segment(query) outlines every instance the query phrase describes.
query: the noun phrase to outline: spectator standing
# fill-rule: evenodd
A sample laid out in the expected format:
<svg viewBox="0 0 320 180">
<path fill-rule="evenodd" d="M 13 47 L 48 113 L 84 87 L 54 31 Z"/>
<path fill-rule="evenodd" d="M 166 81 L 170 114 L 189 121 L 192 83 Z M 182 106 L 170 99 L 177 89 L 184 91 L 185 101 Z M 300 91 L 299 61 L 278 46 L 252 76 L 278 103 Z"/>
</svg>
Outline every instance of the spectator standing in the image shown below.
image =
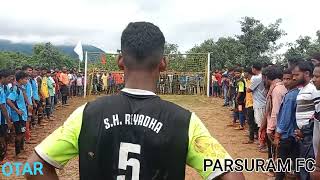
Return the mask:
<svg viewBox="0 0 320 180">
<path fill-rule="evenodd" d="M 266 128 L 267 136 L 268 153 L 268 157 L 269 159 L 273 158 L 275 160 L 277 155 L 275 149 L 273 145 L 275 130 L 277 123 L 277 119 L 281 104 L 283 98 L 287 92 L 287 90 L 284 85 L 281 79 L 282 79 L 283 74 L 282 69 L 276 66 L 270 66 L 266 68 L 265 68 L 262 73 L 266 78 L 266 79 L 265 83 L 269 90 L 267 95 L 266 112 L 266 124 L 261 125 L 261 128 Z M 273 171 L 269 173 L 273 175 L 274 177 L 274 175 Z"/>
<path fill-rule="evenodd" d="M 28 83 L 29 79 L 29 75 L 26 73 L 22 71 L 18 71 L 16 74 L 16 84 L 15 84 L 7 99 L 7 104 L 10 106 L 11 110 L 11 117 L 13 121 L 16 136 L 15 139 L 15 154 L 17 159 L 23 158 L 25 157 L 21 156 L 21 151 L 24 150 L 24 144 L 25 140 L 24 140 L 26 129 L 26 122 L 28 118 L 28 114 L 26 104 L 26 99 L 24 96 L 25 91 L 23 87 L 24 86 Z"/>
<path fill-rule="evenodd" d="M 316 162 L 315 167 L 316 165 L 316 169 L 315 172 L 312 173 L 311 176 L 314 179 L 320 179 L 320 168 L 319 170 L 320 164 L 320 152 L 319 154 L 320 148 L 320 90 L 320 63 L 320 53 L 317 59 L 319 59 L 318 64 L 317 62 L 313 73 L 313 82 L 317 89 L 317 90 L 313 95 L 313 99 L 315 106 L 314 126 L 313 137 L 313 145 Z M 315 56 L 314 59 L 316 58 Z"/>
<path fill-rule="evenodd" d="M 219 89 L 218 81 L 216 77 L 216 72 L 212 73 L 212 96 L 214 97 L 218 97 L 218 87 Z"/>
<path fill-rule="evenodd" d="M 253 99 L 252 92 L 248 92 L 247 90 L 246 94 L 245 109 L 246 107 L 247 119 L 249 127 L 249 140 L 243 144 L 250 144 L 254 143 L 254 136 L 258 134 L 258 127 L 256 123 L 255 124 L 253 105 Z M 251 86 L 251 78 L 253 75 L 251 68 L 247 69 L 246 69 L 244 77 L 245 77 L 245 81 L 246 85 L 247 88 Z"/>
<path fill-rule="evenodd" d="M 252 67 L 252 71 L 254 75 L 251 79 L 251 85 L 252 86 L 248 87 L 247 92 L 252 92 L 253 96 L 253 105 L 255 121 L 259 128 L 260 128 L 261 124 L 265 117 L 266 100 L 266 96 L 264 83 L 263 81 L 261 71 L 262 73 L 262 65 L 259 63 L 255 63 Z M 261 152 L 266 152 L 267 148 L 265 138 L 266 133 L 261 131 L 263 130 L 259 129 L 259 141 L 260 143 L 259 148 Z"/>
<path fill-rule="evenodd" d="M 22 71 L 29 75 L 27 84 L 23 86 L 25 90 L 24 96 L 25 94 L 26 98 L 26 103 L 28 115 L 28 119 L 26 123 L 26 129 L 25 136 L 26 142 L 30 142 L 31 135 L 30 126 L 31 125 L 30 122 L 32 117 L 33 105 L 33 97 L 31 81 L 32 73 L 33 69 L 31 66 L 27 65 L 26 65 L 22 67 Z"/>
<path fill-rule="evenodd" d="M 58 94 L 60 94 L 60 84 L 56 74 L 54 70 L 51 74 L 52 79 L 54 80 L 55 85 L 55 89 L 54 104 L 56 109 L 58 106 L 59 100 L 59 96 L 62 96 Z"/>
<path fill-rule="evenodd" d="M 50 99 L 50 116 L 51 118 L 53 117 L 53 113 L 55 108 L 55 97 L 54 99 L 55 95 L 55 82 L 52 76 L 54 76 L 53 72 L 49 71 L 48 71 L 47 75 L 48 79 L 48 87 Z M 49 119 L 52 120 L 53 120 L 53 119 Z"/>
<path fill-rule="evenodd" d="M 236 90 L 235 103 L 234 113 L 234 117 L 233 126 L 235 126 L 236 120 L 239 120 L 240 122 L 240 126 L 234 129 L 238 130 L 242 130 L 244 129 L 245 119 L 244 111 L 245 107 L 245 97 L 246 95 L 245 90 L 246 92 L 245 82 L 242 76 L 241 75 L 241 70 L 240 68 L 236 68 L 235 71 Z"/>
<path fill-rule="evenodd" d="M 222 75 L 222 88 L 224 99 L 224 105 L 222 106 L 228 106 L 229 104 L 228 93 L 229 85 L 229 81 L 227 73 L 226 73 Z"/>
<path fill-rule="evenodd" d="M 310 62 L 305 61 L 299 62 L 293 71 L 293 80 L 299 84 L 300 90 L 297 96 L 296 120 L 298 128 L 295 131 L 296 139 L 298 140 L 299 152 L 299 158 L 314 158 L 313 139 L 313 121 L 310 121 L 313 117 L 315 113 L 315 109 L 313 97 L 317 90 L 315 86 L 311 82 L 313 70 L 313 66 Z M 300 180 L 310 179 L 310 173 L 303 168 L 301 168 L 299 174 Z"/>
<path fill-rule="evenodd" d="M 67 102 L 69 89 L 68 91 L 69 79 L 69 77 L 68 76 L 66 67 L 65 66 L 62 70 L 62 72 L 59 77 L 60 86 L 60 90 L 62 97 L 62 103 L 63 107 L 64 105 L 68 105 Z"/>
<path fill-rule="evenodd" d="M 76 84 L 77 88 L 77 94 L 78 96 L 82 96 L 83 94 L 83 75 L 82 77 L 81 73 L 78 73 Z"/>
<path fill-rule="evenodd" d="M 283 82 L 288 91 L 283 99 L 277 118 L 277 124 L 274 142 L 275 147 L 278 149 L 278 156 L 284 163 L 288 159 L 294 162 L 297 156 L 298 150 L 296 139 L 295 141 L 294 131 L 297 127 L 296 120 L 296 109 L 297 105 L 296 101 L 299 90 L 296 85 L 292 80 L 292 69 L 285 69 L 283 76 Z M 284 180 L 286 172 L 276 172 L 276 180 Z"/>
<path fill-rule="evenodd" d="M 104 73 L 101 78 L 102 79 L 103 87 L 103 92 L 104 90 L 107 94 L 108 86 L 108 77 L 107 73 Z"/>
<path fill-rule="evenodd" d="M 97 94 L 98 92 L 98 86 L 99 82 L 98 78 L 97 73 L 94 72 L 92 80 L 93 92 L 93 94 Z"/>
<path fill-rule="evenodd" d="M 110 73 L 109 72 L 108 79 L 108 94 L 113 94 L 114 92 L 114 87 L 115 89 L 114 85 L 115 87 L 114 79 L 113 75 Z"/>
<path fill-rule="evenodd" d="M 31 126 L 34 127 L 37 125 L 38 117 L 38 111 L 40 106 L 40 100 L 38 84 L 36 77 L 38 76 L 38 71 L 37 69 L 33 69 L 32 76 L 30 80 L 31 81 L 33 97 L 33 111 L 31 121 Z"/>
<path fill-rule="evenodd" d="M 215 74 L 216 80 L 217 78 L 218 88 L 217 95 L 218 97 L 222 97 L 222 76 L 219 70 L 217 70 Z"/>
</svg>

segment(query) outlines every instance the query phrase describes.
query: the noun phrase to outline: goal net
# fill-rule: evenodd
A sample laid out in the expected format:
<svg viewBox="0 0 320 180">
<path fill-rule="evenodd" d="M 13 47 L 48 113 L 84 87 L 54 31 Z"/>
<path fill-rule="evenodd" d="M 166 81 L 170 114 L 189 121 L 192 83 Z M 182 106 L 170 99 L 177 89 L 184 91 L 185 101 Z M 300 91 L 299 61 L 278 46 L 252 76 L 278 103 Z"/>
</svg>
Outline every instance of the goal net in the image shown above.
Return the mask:
<svg viewBox="0 0 320 180">
<path fill-rule="evenodd" d="M 158 85 L 158 94 L 177 94 L 198 95 L 203 95 L 207 94 L 208 81 L 207 76 L 208 78 L 208 58 L 210 58 L 207 53 L 196 53 L 192 54 L 171 54 L 165 55 L 168 65 L 166 72 L 161 73 Z"/>
<path fill-rule="evenodd" d="M 165 55 L 167 63 L 167 70 L 161 73 L 159 79 L 157 83 L 157 94 L 173 94 L 196 95 L 208 95 L 210 84 L 209 86 L 210 78 L 210 54 L 206 53 L 196 53 L 190 54 L 167 54 Z M 96 91 L 96 87 L 93 86 L 94 80 L 93 76 L 96 74 L 110 73 L 114 76 L 123 77 L 123 72 L 118 69 L 117 62 L 117 58 L 118 54 L 111 53 L 95 52 L 86 52 L 87 66 L 87 77 L 88 81 L 87 94 L 90 94 Z M 116 89 L 114 90 L 116 91 L 124 86 L 124 81 L 115 82 Z"/>
</svg>

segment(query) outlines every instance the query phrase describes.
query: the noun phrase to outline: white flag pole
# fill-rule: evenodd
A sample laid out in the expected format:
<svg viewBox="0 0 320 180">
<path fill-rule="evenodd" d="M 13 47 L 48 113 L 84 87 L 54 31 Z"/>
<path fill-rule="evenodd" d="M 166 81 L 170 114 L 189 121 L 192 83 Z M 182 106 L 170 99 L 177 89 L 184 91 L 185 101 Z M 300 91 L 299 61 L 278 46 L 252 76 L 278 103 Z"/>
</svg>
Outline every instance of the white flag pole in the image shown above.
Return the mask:
<svg viewBox="0 0 320 180">
<path fill-rule="evenodd" d="M 78 72 L 81 72 L 81 60 L 79 59 Z"/>
<path fill-rule="evenodd" d="M 86 97 L 87 89 L 87 65 L 88 57 L 88 53 L 86 50 L 85 55 L 85 70 L 84 85 L 84 99 Z"/>
</svg>

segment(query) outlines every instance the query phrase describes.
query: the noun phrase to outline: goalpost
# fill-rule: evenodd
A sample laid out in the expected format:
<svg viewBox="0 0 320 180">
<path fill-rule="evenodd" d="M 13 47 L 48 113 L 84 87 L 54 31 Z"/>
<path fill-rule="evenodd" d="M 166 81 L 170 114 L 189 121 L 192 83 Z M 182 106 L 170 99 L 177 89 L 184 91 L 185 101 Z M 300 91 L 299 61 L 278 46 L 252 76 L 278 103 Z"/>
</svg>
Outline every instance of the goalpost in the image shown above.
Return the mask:
<svg viewBox="0 0 320 180">
<path fill-rule="evenodd" d="M 200 90 L 200 94 L 204 95 L 205 93 L 208 97 L 209 96 L 210 88 L 210 71 L 211 67 L 210 62 L 211 64 L 210 57 L 210 53 L 180 53 L 176 54 L 166 54 L 165 56 L 167 60 L 168 65 L 167 66 L 167 71 L 162 74 L 169 75 L 176 75 L 180 76 L 181 80 L 186 80 L 185 84 L 191 86 L 189 85 L 193 83 L 196 82 L 196 87 L 192 87 Z M 198 90 L 196 94 L 199 94 Z M 181 86 L 181 81 L 180 84 Z M 193 94 L 195 93 L 190 93 Z"/>
<path fill-rule="evenodd" d="M 88 85 L 88 73 L 89 69 L 88 65 L 91 65 L 91 70 L 95 71 L 95 69 L 100 69 L 111 71 L 117 71 L 118 69 L 116 59 L 119 54 L 117 53 L 110 53 L 98 52 L 94 52 L 86 51 L 85 54 L 85 67 L 84 72 L 85 70 L 84 85 L 84 97 L 86 97 L 87 93 Z M 103 58 L 105 62 L 105 65 L 101 63 L 99 64 L 98 62 L 102 61 Z M 89 84 L 90 86 L 91 84 L 91 83 Z"/>
<path fill-rule="evenodd" d="M 211 70 L 211 66 L 210 53 L 188 53 L 182 54 L 167 54 L 165 55 L 167 62 L 168 66 L 167 67 L 167 71 L 162 73 L 163 74 L 171 76 L 171 75 L 182 76 L 187 79 L 190 78 L 196 79 L 198 77 L 197 84 L 198 87 L 202 88 L 203 93 L 209 97 L 211 77 L 210 78 Z M 119 71 L 117 66 L 116 61 L 118 54 L 114 53 L 93 52 L 85 51 L 85 63 L 84 94 L 85 98 L 87 94 L 88 76 L 88 63 L 95 62 L 96 64 L 104 57 L 106 65 L 99 65 L 95 68 L 111 71 Z"/>
</svg>

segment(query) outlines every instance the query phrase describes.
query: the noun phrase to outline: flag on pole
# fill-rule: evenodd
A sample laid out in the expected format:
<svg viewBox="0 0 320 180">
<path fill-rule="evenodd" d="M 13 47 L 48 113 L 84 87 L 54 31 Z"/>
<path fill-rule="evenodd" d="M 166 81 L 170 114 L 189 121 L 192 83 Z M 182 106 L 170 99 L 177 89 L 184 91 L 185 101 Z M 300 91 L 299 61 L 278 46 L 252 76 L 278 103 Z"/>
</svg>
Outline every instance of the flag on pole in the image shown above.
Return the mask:
<svg viewBox="0 0 320 180">
<path fill-rule="evenodd" d="M 104 54 L 102 54 L 101 59 L 101 63 L 105 65 L 106 63 L 106 55 Z"/>
<path fill-rule="evenodd" d="M 74 49 L 74 53 L 75 51 L 76 53 L 79 57 L 79 60 L 82 61 L 83 61 L 83 51 L 81 42 L 80 40 Z"/>
</svg>

